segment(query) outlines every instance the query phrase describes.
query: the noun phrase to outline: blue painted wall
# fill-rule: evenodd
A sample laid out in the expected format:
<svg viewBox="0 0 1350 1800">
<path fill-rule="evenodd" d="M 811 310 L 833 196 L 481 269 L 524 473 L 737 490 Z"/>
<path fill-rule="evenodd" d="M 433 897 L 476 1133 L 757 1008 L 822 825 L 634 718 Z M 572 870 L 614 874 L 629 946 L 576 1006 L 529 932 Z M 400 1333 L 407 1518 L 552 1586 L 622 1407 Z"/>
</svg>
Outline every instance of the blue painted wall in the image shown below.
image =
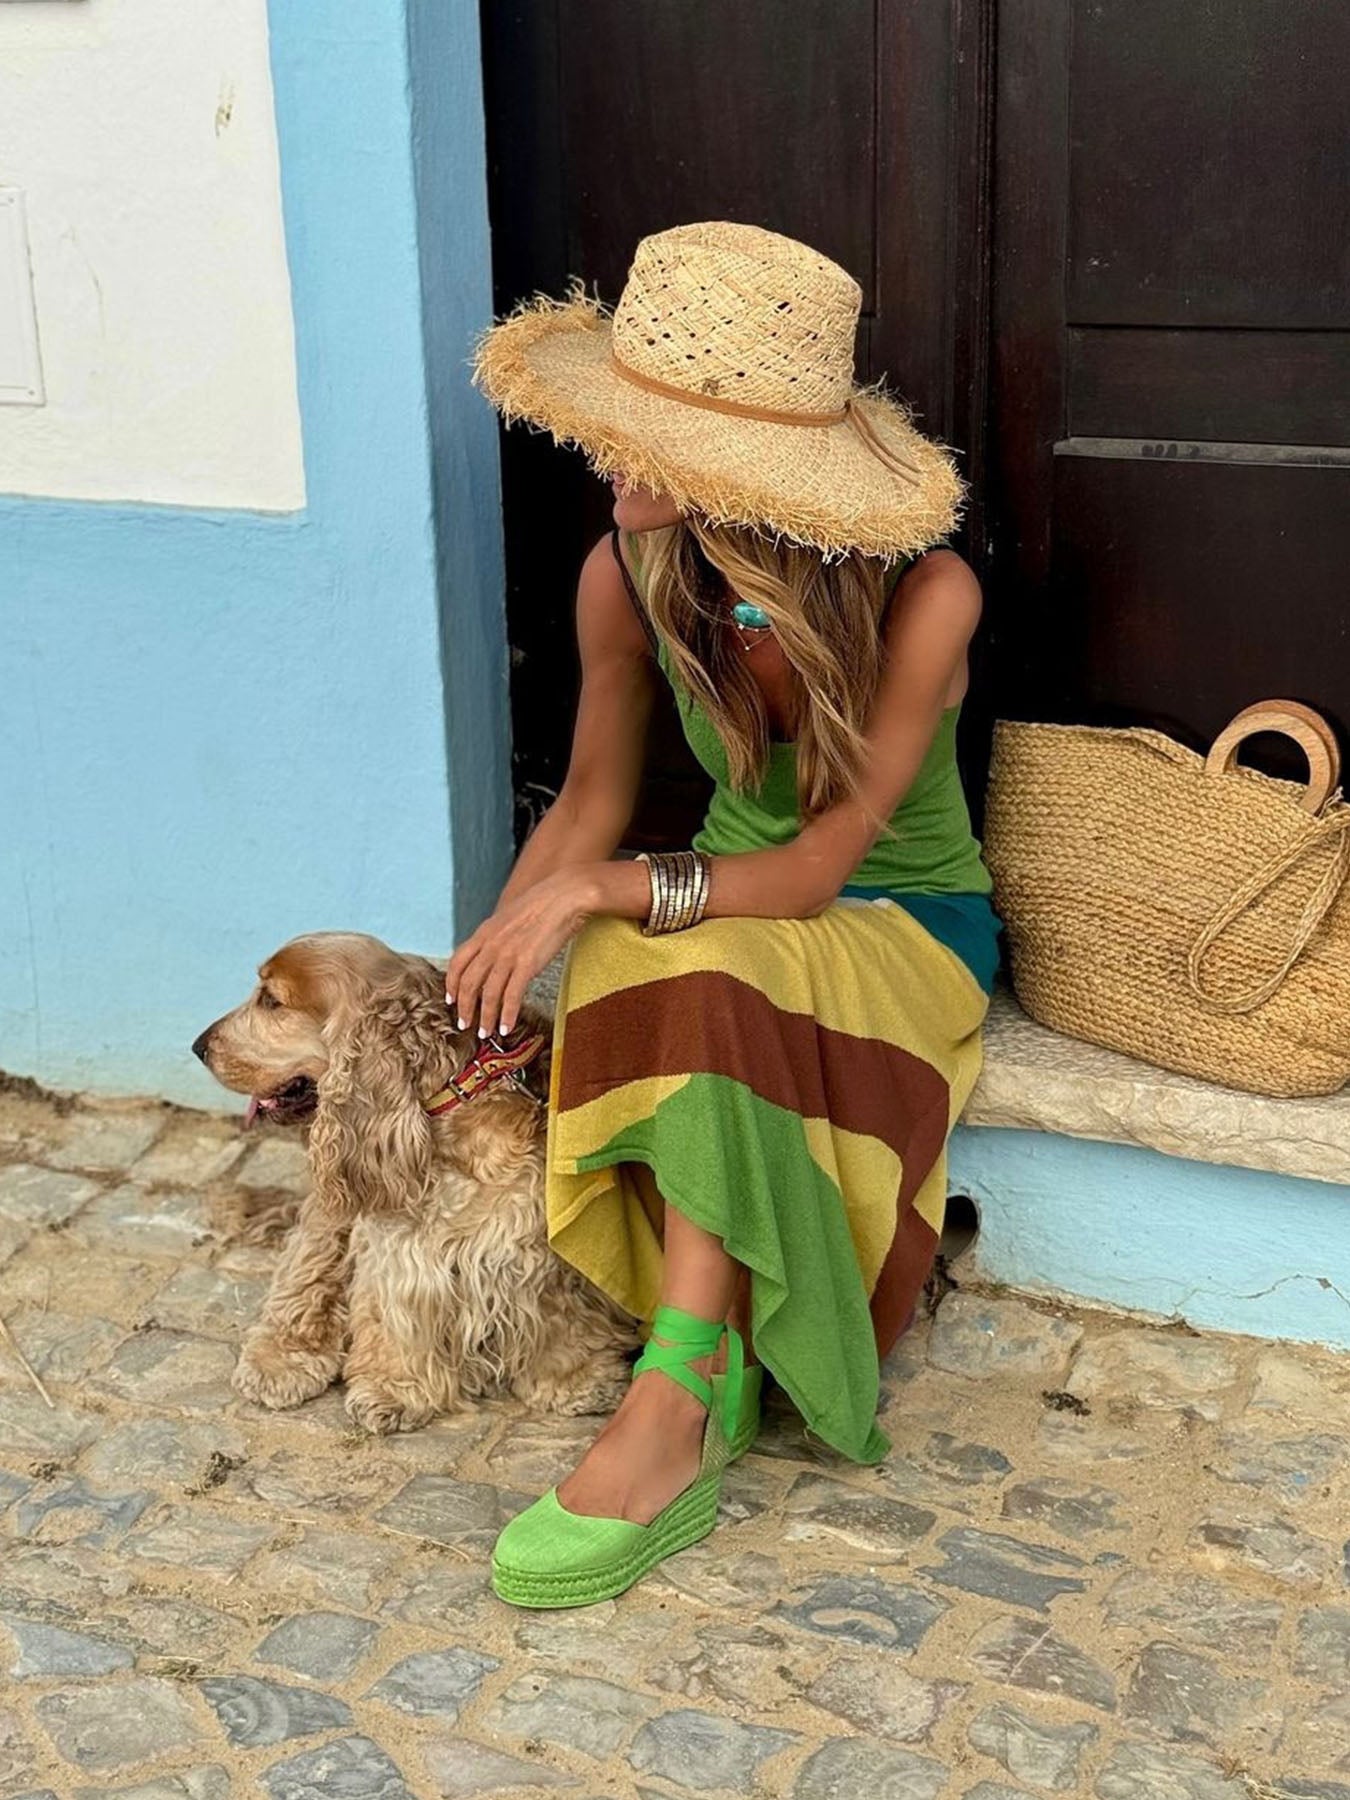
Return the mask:
<svg viewBox="0 0 1350 1800">
<path fill-rule="evenodd" d="M 1350 1348 L 1350 1193 L 1338 1185 L 1180 1159 L 1142 1148 L 1011 1129 L 958 1127 L 950 1141 L 949 1190 L 972 1196 L 982 1218 L 973 1262 L 980 1275 L 1014 1287 L 1083 1297 L 1211 1328 Z"/>
<path fill-rule="evenodd" d="M 218 1106 L 224 1096 L 187 1054 L 194 1033 L 246 992 L 257 962 L 293 933 L 324 928 L 366 929 L 404 947 L 443 955 L 490 903 L 510 861 L 506 688 L 495 436 L 489 410 L 469 391 L 463 357 L 490 307 L 476 8 L 424 0 L 380 0 L 318 12 L 304 0 L 271 0 L 272 51 L 308 485 L 308 509 L 285 517 L 0 499 L 0 1067 L 61 1087 L 149 1093 Z M 437 65 L 410 68 L 409 43 Z"/>
<path fill-rule="evenodd" d="M 442 644 L 448 730 L 456 917 L 468 929 L 492 910 L 510 859 L 510 730 L 496 414 L 468 383 L 472 343 L 491 311 L 490 260 L 478 13 L 471 0 L 407 0 L 425 360 L 432 450 L 432 485 L 442 609 Z"/>
</svg>

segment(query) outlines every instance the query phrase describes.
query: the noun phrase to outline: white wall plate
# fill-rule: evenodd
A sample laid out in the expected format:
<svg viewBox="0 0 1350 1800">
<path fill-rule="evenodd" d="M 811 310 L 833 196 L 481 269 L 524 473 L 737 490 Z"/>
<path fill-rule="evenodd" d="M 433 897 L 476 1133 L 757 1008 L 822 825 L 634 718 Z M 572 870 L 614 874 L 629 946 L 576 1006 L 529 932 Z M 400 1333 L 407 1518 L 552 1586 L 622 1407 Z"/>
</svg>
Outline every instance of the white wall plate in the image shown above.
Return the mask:
<svg viewBox="0 0 1350 1800">
<path fill-rule="evenodd" d="M 0 404 L 42 405 L 45 399 L 40 358 L 23 191 L 16 188 L 0 188 Z"/>
</svg>

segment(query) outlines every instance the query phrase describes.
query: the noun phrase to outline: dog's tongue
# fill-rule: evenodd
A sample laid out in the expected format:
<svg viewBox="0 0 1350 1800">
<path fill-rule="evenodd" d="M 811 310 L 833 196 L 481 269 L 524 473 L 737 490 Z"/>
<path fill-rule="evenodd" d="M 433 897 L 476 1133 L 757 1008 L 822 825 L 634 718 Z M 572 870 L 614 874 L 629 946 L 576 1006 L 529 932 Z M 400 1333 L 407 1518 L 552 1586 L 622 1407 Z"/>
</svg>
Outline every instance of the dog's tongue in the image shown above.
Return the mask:
<svg viewBox="0 0 1350 1800">
<path fill-rule="evenodd" d="M 278 1097 L 274 1095 L 264 1096 L 252 1095 L 249 1099 L 244 1120 L 245 1128 L 252 1125 L 260 1111 L 274 1111 L 278 1105 Z"/>
</svg>

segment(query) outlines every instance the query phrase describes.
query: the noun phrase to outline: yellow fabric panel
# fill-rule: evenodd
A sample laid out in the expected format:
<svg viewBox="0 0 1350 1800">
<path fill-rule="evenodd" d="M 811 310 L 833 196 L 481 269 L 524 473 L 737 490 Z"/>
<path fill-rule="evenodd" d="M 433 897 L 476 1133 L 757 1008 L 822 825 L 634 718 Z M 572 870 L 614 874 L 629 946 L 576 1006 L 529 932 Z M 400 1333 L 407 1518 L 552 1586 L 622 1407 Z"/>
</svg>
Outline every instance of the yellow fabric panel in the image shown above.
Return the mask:
<svg viewBox="0 0 1350 1800">
<path fill-rule="evenodd" d="M 564 1111 L 550 1109 L 547 1157 L 550 1171 L 575 1173 L 575 1162 L 609 1141 L 627 1124 L 650 1115 L 661 1101 L 681 1087 L 691 1078 L 685 1073 L 630 1080 L 597 1096 L 594 1100 Z M 555 1050 L 555 1071 L 562 1062 Z"/>
<path fill-rule="evenodd" d="M 935 1064 L 942 1072 L 950 1045 L 977 1031 L 987 1008 L 987 997 L 961 960 L 931 937 L 913 917 L 897 907 L 840 904 L 809 920 L 714 918 L 686 931 L 647 938 L 635 921 L 603 915 L 590 921 L 574 943 L 560 995 L 560 1009 L 575 1009 L 624 987 L 700 971 L 722 972 L 753 985 L 784 1010 L 810 1014 L 830 1030 L 882 1038 Z M 884 979 L 867 979 L 873 969 L 887 972 Z"/>
<path fill-rule="evenodd" d="M 896 1199 L 902 1175 L 901 1159 L 877 1138 L 832 1126 L 828 1120 L 817 1117 L 802 1120 L 812 1158 L 838 1187 L 846 1202 L 847 1221 L 865 1286 L 871 1292 L 895 1234 Z M 859 1195 L 872 1197 L 876 1204 L 865 1207 L 857 1203 Z"/>
<path fill-rule="evenodd" d="M 638 1164 L 627 1162 L 583 1174 L 558 1173 L 550 1176 L 548 1233 L 551 1246 L 566 1260 L 635 1317 L 650 1320 L 660 1299 L 663 1270 L 662 1223 L 649 1173 Z"/>
</svg>

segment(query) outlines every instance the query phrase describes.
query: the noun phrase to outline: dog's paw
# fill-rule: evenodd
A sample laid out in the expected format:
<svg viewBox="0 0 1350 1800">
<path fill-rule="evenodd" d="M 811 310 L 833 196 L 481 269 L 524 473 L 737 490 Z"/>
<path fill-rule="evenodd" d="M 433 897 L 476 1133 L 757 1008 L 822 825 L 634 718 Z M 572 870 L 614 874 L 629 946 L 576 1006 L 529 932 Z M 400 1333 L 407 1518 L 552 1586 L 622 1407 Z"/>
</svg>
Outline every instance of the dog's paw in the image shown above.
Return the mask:
<svg viewBox="0 0 1350 1800">
<path fill-rule="evenodd" d="M 338 1376 L 341 1356 L 294 1346 L 263 1332 L 246 1338 L 232 1376 L 233 1389 L 248 1400 L 271 1409 L 283 1409 L 296 1406 L 326 1391 Z"/>
<path fill-rule="evenodd" d="M 609 1415 L 618 1409 L 631 1384 L 631 1375 L 626 1369 L 624 1375 L 611 1381 L 589 1382 L 579 1391 L 561 1396 L 554 1410 L 568 1416 L 589 1415 Z"/>
<path fill-rule="evenodd" d="M 616 1410 L 627 1392 L 632 1379 L 626 1363 L 620 1373 L 609 1376 L 597 1376 L 593 1370 L 569 1380 L 536 1381 L 516 1384 L 515 1395 L 529 1407 L 563 1416 L 608 1415 Z"/>
<path fill-rule="evenodd" d="M 368 1432 L 379 1435 L 416 1430 L 430 1422 L 438 1410 L 417 1396 L 393 1394 L 360 1384 L 349 1385 L 345 1400 L 345 1409 L 353 1424 Z"/>
</svg>

